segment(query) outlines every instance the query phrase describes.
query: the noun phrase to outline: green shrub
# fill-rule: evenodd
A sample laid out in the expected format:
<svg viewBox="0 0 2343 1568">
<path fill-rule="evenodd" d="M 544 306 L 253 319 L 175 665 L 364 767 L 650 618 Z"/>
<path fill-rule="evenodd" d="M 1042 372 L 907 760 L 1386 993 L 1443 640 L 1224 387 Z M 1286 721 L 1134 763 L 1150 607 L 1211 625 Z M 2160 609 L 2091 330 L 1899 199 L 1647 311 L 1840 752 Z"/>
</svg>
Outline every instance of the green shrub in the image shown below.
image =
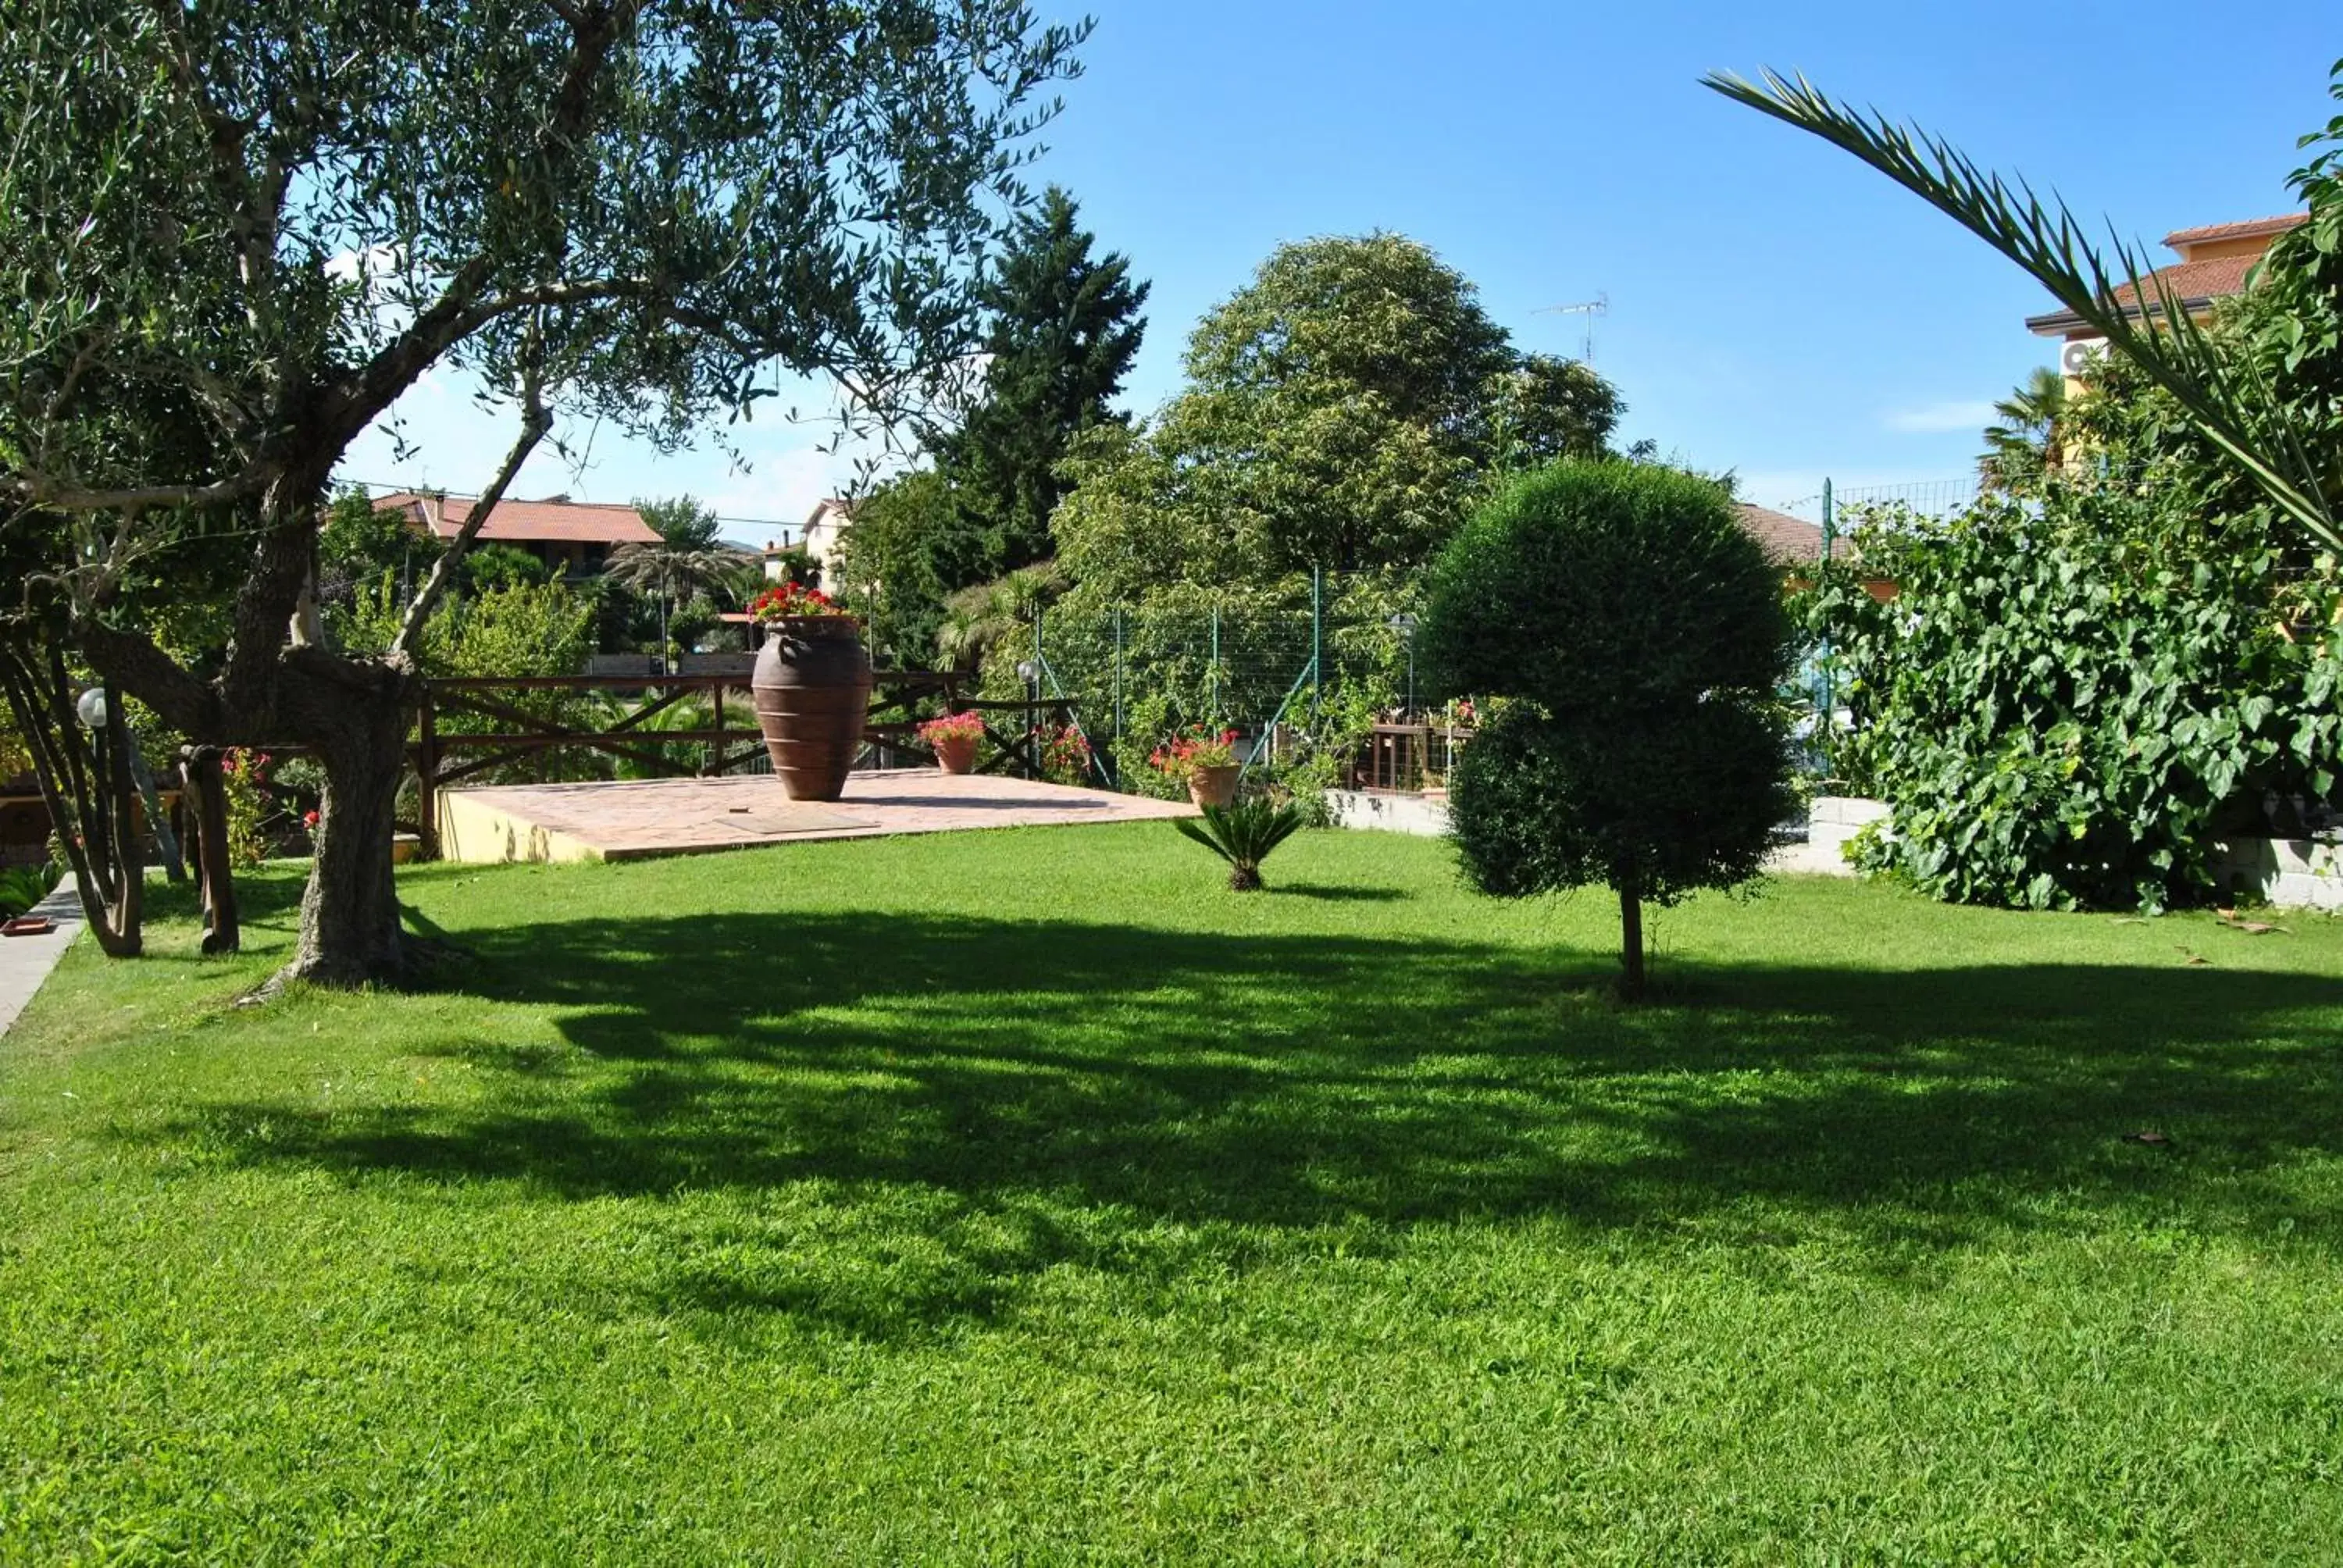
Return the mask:
<svg viewBox="0 0 2343 1568">
<path fill-rule="evenodd" d="M 62 874 L 55 865 L 40 867 L 21 866 L 0 869 L 0 919 L 14 919 L 25 914 L 40 903 L 59 882 Z"/>
<path fill-rule="evenodd" d="M 1621 900 L 1624 992 L 1643 989 L 1642 903 L 1671 904 L 1696 889 L 1736 885 L 1760 871 L 1774 826 L 1791 809 L 1787 718 L 1775 695 L 1789 678 L 1791 636 L 1780 574 L 1739 525 L 1725 490 L 1710 480 L 1655 466 L 1605 462 L 1561 464 L 1518 480 L 1469 521 L 1435 568 L 1418 646 L 1443 689 L 1506 697 L 1460 756 L 1451 785 L 1452 823 L 1467 875 L 1483 891 L 1505 897 L 1607 883 Z"/>
<path fill-rule="evenodd" d="M 2041 909 L 2162 908 L 2200 901 L 2217 891 L 2210 853 L 2226 832 L 2302 830 L 2298 804 L 2328 800 L 2336 789 L 2343 675 L 2336 629 L 2343 605 L 2332 562 L 2301 560 L 2260 508 L 2211 516 L 2167 476 L 2137 473 L 2046 483 L 2032 498 L 1989 498 L 1944 526 L 1904 534 L 1896 548 L 1900 597 L 1885 606 L 1826 576 L 1815 598 L 1815 623 L 1832 637 L 1836 679 L 1855 726 L 1835 747 L 1847 775 L 1893 805 L 1895 832 L 1865 840 L 1861 864 L 1904 874 L 1933 895 L 1957 901 Z"/>
</svg>

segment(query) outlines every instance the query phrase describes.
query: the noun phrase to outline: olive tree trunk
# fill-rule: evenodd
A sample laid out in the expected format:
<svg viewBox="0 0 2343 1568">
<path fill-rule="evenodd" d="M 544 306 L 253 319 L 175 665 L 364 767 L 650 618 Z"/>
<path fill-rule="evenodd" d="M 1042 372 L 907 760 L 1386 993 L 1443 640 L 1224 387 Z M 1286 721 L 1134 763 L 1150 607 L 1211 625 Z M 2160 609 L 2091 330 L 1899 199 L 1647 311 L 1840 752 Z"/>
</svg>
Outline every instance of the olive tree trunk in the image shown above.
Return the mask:
<svg viewBox="0 0 2343 1568">
<path fill-rule="evenodd" d="M 402 980 L 410 972 L 412 955 L 402 938 L 394 879 L 395 809 L 404 772 L 414 682 L 407 673 L 386 664 L 289 655 L 287 709 L 287 731 L 311 751 L 324 774 L 312 870 L 303 899 L 295 952 L 270 985 L 295 980 L 338 987 Z"/>
</svg>

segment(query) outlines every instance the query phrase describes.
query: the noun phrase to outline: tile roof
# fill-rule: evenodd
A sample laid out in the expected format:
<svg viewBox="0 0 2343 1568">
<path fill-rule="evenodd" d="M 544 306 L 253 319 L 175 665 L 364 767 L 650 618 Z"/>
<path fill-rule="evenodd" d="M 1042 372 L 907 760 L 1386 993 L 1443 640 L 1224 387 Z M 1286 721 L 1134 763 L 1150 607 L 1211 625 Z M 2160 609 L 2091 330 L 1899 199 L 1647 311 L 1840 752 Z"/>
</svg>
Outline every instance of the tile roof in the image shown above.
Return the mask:
<svg viewBox="0 0 2343 1568">
<path fill-rule="evenodd" d="M 557 499 L 528 501 L 508 498 L 499 502 L 478 536 L 482 542 L 567 542 L 599 544 L 658 543 L 661 537 L 629 506 L 580 503 Z M 379 498 L 377 509 L 401 511 L 411 522 L 443 538 L 453 538 L 471 514 L 472 499 L 403 493 Z"/>
<path fill-rule="evenodd" d="M 1735 502 L 1742 527 L 1765 548 L 1769 558 L 1784 565 L 1817 561 L 1822 558 L 1823 532 L 1820 526 L 1789 515 L 1747 502 Z"/>
<path fill-rule="evenodd" d="M 2157 279 L 2173 298 L 2194 312 L 2211 302 L 2243 293 L 2249 270 L 2261 259 L 2258 254 L 2184 261 L 2155 270 L 2143 278 L 2151 311 L 2157 306 Z M 2175 250 L 2198 245 L 2283 233 L 2307 220 L 2308 214 L 2298 213 L 2174 231 L 2163 242 Z M 2029 331 L 2047 337 L 2080 328 L 2085 325 L 2079 317 L 2064 308 L 2026 319 Z M 2130 316 L 2141 316 L 2140 291 L 2126 281 L 2114 288 L 2109 297 Z"/>
<path fill-rule="evenodd" d="M 2261 259 L 2258 256 L 2235 256 L 2178 264 L 2159 268 L 2142 280 L 2151 307 L 2158 303 L 2157 283 L 2177 300 L 2192 304 L 2237 295 L 2244 290 L 2247 275 Z M 2127 282 L 2116 287 L 2110 297 L 2117 303 L 2130 308 L 2137 304 L 2141 293 Z"/>
<path fill-rule="evenodd" d="M 2283 233 L 2307 221 L 2308 213 L 2293 213 L 2177 230 L 2165 236 L 2163 243 L 2175 250 L 2186 246 Z"/>
<path fill-rule="evenodd" d="M 2193 312 L 2214 301 L 2243 293 L 2247 274 L 2262 258 L 2258 256 L 2235 256 L 2175 265 L 2157 269 L 2141 280 L 2147 286 L 2147 313 L 2161 316 L 2158 282 L 2176 302 Z M 2039 336 L 2076 329 L 2085 324 L 2073 312 L 2063 309 L 2026 319 L 2026 327 Z M 2139 292 L 2127 281 L 2113 289 L 2110 298 L 2129 316 L 2142 315 Z"/>
</svg>

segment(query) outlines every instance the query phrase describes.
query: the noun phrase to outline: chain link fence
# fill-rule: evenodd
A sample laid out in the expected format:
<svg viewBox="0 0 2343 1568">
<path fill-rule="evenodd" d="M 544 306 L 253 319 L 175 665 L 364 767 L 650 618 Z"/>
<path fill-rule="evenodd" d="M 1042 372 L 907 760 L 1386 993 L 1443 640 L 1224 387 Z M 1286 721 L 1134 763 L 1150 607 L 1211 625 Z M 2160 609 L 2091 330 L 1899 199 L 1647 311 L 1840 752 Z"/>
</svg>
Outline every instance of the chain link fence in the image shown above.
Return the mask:
<svg viewBox="0 0 2343 1568">
<path fill-rule="evenodd" d="M 1226 606 L 1175 609 L 1140 607 L 1086 612 L 1060 607 L 1041 612 L 1031 627 L 1030 648 L 994 649 L 987 663 L 987 687 L 998 691 L 1007 668 L 1036 698 L 1071 702 L 1101 783 L 1131 792 L 1172 796 L 1182 786 L 1153 760 L 1167 743 L 1185 734 L 1234 732 L 1234 751 L 1249 777 L 1266 777 L 1302 791 L 1345 783 L 1375 724 L 1419 709 L 1428 698 L 1415 681 L 1413 618 L 1339 611 L 1322 587 L 1300 608 Z"/>
</svg>

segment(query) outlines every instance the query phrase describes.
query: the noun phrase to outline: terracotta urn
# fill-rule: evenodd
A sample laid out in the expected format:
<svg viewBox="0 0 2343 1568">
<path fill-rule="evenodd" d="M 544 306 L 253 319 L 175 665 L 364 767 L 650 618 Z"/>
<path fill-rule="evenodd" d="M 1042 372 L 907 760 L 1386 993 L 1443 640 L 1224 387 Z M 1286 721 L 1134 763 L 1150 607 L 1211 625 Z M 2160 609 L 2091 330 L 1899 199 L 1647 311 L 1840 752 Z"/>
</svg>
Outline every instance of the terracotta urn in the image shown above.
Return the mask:
<svg viewBox="0 0 2343 1568">
<path fill-rule="evenodd" d="M 839 800 L 849 773 L 860 749 L 872 684 L 871 668 L 854 618 L 840 615 L 788 617 L 767 622 L 766 638 L 757 657 L 751 682 L 755 711 L 774 770 L 790 800 Z"/>
<path fill-rule="evenodd" d="M 1211 806 L 1225 808 L 1233 803 L 1242 769 L 1240 765 L 1232 764 L 1195 767 L 1189 769 L 1187 781 L 1191 800 L 1199 807 Z"/>
<path fill-rule="evenodd" d="M 944 774 L 967 775 L 973 771 L 979 746 L 979 737 L 971 735 L 941 735 L 934 738 L 931 742 L 940 769 Z"/>
</svg>

